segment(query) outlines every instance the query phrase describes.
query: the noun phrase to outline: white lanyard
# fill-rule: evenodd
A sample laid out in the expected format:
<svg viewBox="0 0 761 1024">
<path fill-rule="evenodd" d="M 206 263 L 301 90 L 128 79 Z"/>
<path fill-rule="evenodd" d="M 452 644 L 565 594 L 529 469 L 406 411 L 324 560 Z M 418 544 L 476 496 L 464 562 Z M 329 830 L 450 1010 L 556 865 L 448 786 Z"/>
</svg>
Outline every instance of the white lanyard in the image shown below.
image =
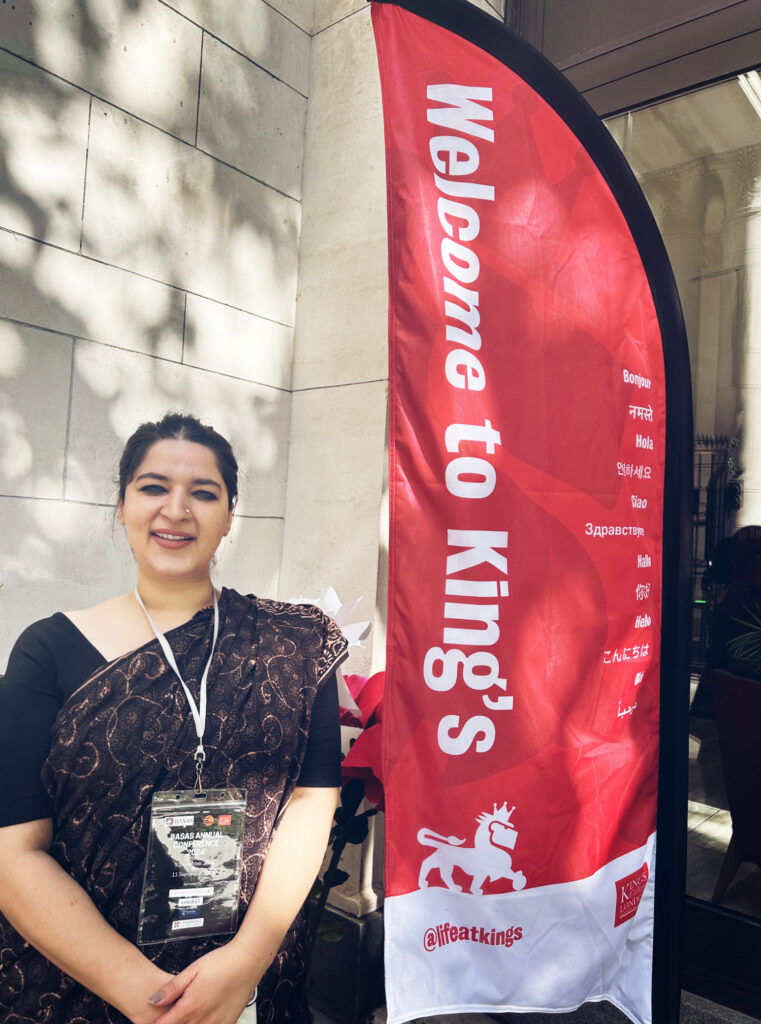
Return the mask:
<svg viewBox="0 0 761 1024">
<path fill-rule="evenodd" d="M 189 704 L 195 727 L 198 740 L 198 744 L 195 754 L 196 780 L 196 789 L 200 792 L 202 788 L 201 775 L 205 754 L 202 741 L 205 729 L 207 698 L 207 680 L 216 645 L 218 635 L 219 619 L 218 605 L 216 591 L 212 587 L 214 616 L 214 625 L 211 651 L 200 682 L 200 708 L 196 703 L 193 696 L 181 675 L 171 648 L 165 636 L 158 628 L 145 607 L 136 586 L 134 593 L 137 602 L 143 611 L 160 645 L 168 663 L 181 683 Z"/>
</svg>

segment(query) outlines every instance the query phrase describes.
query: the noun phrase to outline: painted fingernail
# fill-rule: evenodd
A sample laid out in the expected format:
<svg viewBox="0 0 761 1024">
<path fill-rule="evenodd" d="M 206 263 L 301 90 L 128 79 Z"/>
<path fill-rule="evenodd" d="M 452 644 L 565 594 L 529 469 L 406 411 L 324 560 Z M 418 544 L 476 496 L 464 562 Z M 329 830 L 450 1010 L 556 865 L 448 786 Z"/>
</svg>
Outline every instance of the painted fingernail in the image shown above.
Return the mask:
<svg viewBox="0 0 761 1024">
<path fill-rule="evenodd" d="M 162 998 L 162 993 L 160 989 L 159 991 L 155 993 L 148 998 L 148 1003 L 154 1005 L 158 1004 Z"/>
</svg>

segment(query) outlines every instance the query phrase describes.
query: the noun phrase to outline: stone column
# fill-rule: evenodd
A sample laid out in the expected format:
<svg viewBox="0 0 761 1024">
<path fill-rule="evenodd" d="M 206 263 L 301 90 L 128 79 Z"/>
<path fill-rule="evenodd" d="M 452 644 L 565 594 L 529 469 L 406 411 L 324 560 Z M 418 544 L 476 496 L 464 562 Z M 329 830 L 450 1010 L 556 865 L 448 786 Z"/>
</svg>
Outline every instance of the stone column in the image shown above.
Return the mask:
<svg viewBox="0 0 761 1024">
<path fill-rule="evenodd" d="M 303 186 L 303 207 L 292 387 L 292 413 L 280 596 L 313 595 L 332 585 L 345 603 L 362 598 L 356 618 L 374 621 L 373 635 L 363 649 L 353 648 L 345 672 L 367 675 L 384 664 L 382 637 L 386 602 L 379 588 L 379 520 L 384 485 L 387 390 L 387 254 L 384 145 L 378 72 L 368 4 L 362 0 L 316 0 L 313 24 Z M 382 1000 L 382 865 L 378 863 L 375 818 L 364 844 L 346 847 L 341 864 L 350 879 L 331 891 L 324 921 L 333 926 L 333 941 L 317 940 L 313 951 L 309 993 L 312 1005 L 340 1021 L 363 1020 Z"/>
<path fill-rule="evenodd" d="M 302 215 L 292 385 L 292 412 L 282 564 L 278 594 L 284 599 L 334 586 L 343 602 L 364 598 L 357 618 L 374 620 L 373 636 L 362 651 L 354 649 L 345 671 L 367 675 L 385 666 L 387 542 L 387 252 L 385 162 L 379 76 L 367 0 L 315 0 L 305 145 Z M 382 816 L 377 816 L 364 845 L 348 848 L 341 865 L 351 877 L 331 892 L 328 915 L 342 929 L 339 942 L 317 942 L 313 956 L 311 1002 L 341 1022 L 364 1018 L 382 999 Z M 504 0 L 474 0 L 475 5 L 502 21 Z"/>
<path fill-rule="evenodd" d="M 691 367 L 694 384 L 694 432 L 696 436 L 712 436 L 716 434 L 717 390 L 718 371 L 721 360 L 721 337 L 722 297 L 726 275 L 733 272 L 724 267 L 723 233 L 725 218 L 724 188 L 720 176 L 709 158 L 706 170 L 705 200 L 701 220 L 703 232 L 701 252 L 701 270 L 696 282 L 698 291 L 697 330 Z"/>
<path fill-rule="evenodd" d="M 700 282 L 703 265 L 703 227 L 705 203 L 705 163 L 700 159 L 644 175 L 642 186 L 662 234 L 676 280 L 683 311 L 692 365 L 697 366 L 701 356 L 700 347 L 701 295 Z M 697 375 L 693 374 L 693 406 L 698 408 L 698 397 L 696 391 Z"/>
<path fill-rule="evenodd" d="M 718 414 L 721 429 L 728 433 L 738 433 L 741 439 L 739 458 L 743 491 L 743 502 L 737 517 L 736 527 L 761 523 L 761 145 L 735 151 L 727 169 L 726 180 L 729 185 L 724 245 L 725 266 L 735 271 L 732 284 L 728 280 L 724 298 L 731 303 L 731 333 L 722 346 L 726 367 L 720 367 Z"/>
</svg>

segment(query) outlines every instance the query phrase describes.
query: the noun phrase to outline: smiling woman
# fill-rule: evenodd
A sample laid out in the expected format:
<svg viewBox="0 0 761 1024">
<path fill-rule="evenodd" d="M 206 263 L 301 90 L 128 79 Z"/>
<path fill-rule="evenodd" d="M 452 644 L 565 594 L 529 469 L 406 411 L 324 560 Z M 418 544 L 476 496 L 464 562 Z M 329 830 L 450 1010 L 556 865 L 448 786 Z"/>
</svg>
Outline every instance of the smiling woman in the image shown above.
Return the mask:
<svg viewBox="0 0 761 1024">
<path fill-rule="evenodd" d="M 222 538 L 228 534 L 232 522 L 233 500 L 219 471 L 215 453 L 197 442 L 182 440 L 160 440 L 149 449 L 139 467 L 139 473 L 126 484 L 118 506 L 118 514 L 137 562 L 139 575 L 150 576 L 157 574 L 163 583 L 169 573 L 171 578 L 207 582 L 210 562 Z M 161 557 L 163 551 L 181 553 L 183 557 Z"/>
<path fill-rule="evenodd" d="M 120 1022 L 175 1024 L 236 1024 L 258 985 L 258 1021 L 311 1020 L 304 996 L 303 926 L 300 909 L 322 860 L 340 782 L 338 715 L 335 672 L 347 646 L 337 626 L 313 606 L 266 601 L 212 586 L 209 569 L 215 550 L 230 530 L 237 491 L 237 463 L 227 440 L 192 417 L 170 413 L 157 423 L 142 424 L 127 443 L 120 463 L 118 513 L 136 562 L 136 588 L 88 609 L 56 614 L 29 627 L 15 645 L 0 692 L 0 774 L 6 782 L 0 811 L 0 1021 L 44 1019 L 49 1024 Z"/>
</svg>

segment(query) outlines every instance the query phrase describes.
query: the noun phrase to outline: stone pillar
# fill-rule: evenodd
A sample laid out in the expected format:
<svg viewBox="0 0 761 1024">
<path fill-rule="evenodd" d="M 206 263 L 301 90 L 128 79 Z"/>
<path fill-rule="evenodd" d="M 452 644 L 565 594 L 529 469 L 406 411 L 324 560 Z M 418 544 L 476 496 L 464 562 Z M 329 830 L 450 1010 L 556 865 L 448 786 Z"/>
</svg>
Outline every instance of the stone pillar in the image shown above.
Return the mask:
<svg viewBox="0 0 761 1024">
<path fill-rule="evenodd" d="M 702 269 L 698 284 L 698 333 L 695 357 L 692 366 L 695 399 L 694 410 L 694 431 L 696 436 L 711 436 L 716 433 L 717 383 L 721 354 L 721 336 L 722 294 L 726 272 L 723 261 L 723 232 L 725 209 L 723 190 L 719 187 L 707 200 L 703 225 Z M 712 178 L 713 184 L 719 184 L 718 179 Z"/>
<path fill-rule="evenodd" d="M 761 145 L 735 151 L 726 177 L 730 186 L 725 233 L 725 266 L 735 271 L 723 297 L 731 303 L 731 334 L 722 347 L 728 362 L 719 380 L 719 419 L 724 432 L 739 434 L 741 440 L 739 460 L 743 490 L 743 502 L 737 517 L 736 527 L 761 523 Z"/>
<path fill-rule="evenodd" d="M 675 276 L 683 311 L 692 365 L 697 365 L 701 355 L 699 345 L 701 338 L 700 323 L 701 301 L 700 279 L 702 270 L 703 230 L 705 199 L 705 163 L 701 159 L 644 175 L 642 186 L 660 229 Z M 693 405 L 697 408 L 696 382 L 697 376 L 693 374 Z"/>
<path fill-rule="evenodd" d="M 292 409 L 283 554 L 279 593 L 283 599 L 318 593 L 332 585 L 345 603 L 363 598 L 356 618 L 374 620 L 374 636 L 363 649 L 353 648 L 345 672 L 367 675 L 384 664 L 382 647 L 371 661 L 385 615 L 385 600 L 379 591 L 379 520 L 386 458 L 384 443 L 387 401 L 387 260 L 384 145 L 378 73 L 368 4 L 361 0 L 316 0 L 312 40 L 303 186 L 303 205 L 292 387 Z M 381 873 L 377 867 L 375 823 L 364 845 L 347 847 L 340 865 L 351 877 L 331 892 L 325 918 L 334 927 L 334 941 L 317 940 L 313 949 L 309 991 L 312 1005 L 345 1023 L 365 1018 L 382 1000 L 382 954 Z"/>
<path fill-rule="evenodd" d="M 345 671 L 367 675 L 385 666 L 387 542 L 387 251 L 385 161 L 379 75 L 367 0 L 315 0 L 304 160 L 303 197 L 292 387 L 292 411 L 283 550 L 279 595 L 284 599 L 334 586 L 343 602 L 364 598 L 357 618 L 373 620 L 373 636 L 363 650 L 353 649 Z M 341 865 L 351 876 L 331 893 L 328 914 L 343 931 L 338 942 L 315 944 L 310 996 L 315 1007 L 346 1023 L 364 1018 L 382 999 L 382 818 L 378 815 L 363 846 L 348 848 Z M 501 21 L 504 17 L 504 0 L 473 0 L 475 5 Z"/>
</svg>

